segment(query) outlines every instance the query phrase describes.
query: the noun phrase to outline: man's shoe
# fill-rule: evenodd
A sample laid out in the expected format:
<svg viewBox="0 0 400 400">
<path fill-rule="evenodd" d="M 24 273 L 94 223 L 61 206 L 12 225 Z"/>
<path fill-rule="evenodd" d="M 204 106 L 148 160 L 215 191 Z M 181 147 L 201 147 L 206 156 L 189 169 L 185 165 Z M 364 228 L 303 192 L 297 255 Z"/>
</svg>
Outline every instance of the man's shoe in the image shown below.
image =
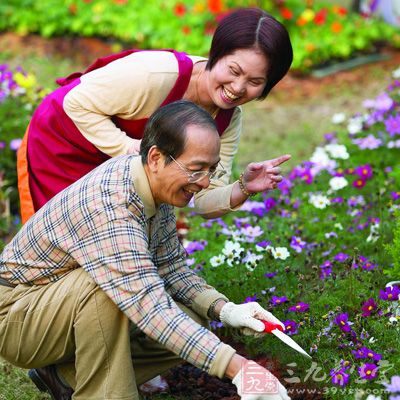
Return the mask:
<svg viewBox="0 0 400 400">
<path fill-rule="evenodd" d="M 42 368 L 33 369 L 29 370 L 28 375 L 30 378 L 41 392 L 46 392 L 51 395 L 52 400 L 70 400 L 73 393 L 73 389 L 65 385 L 60 379 L 57 374 L 56 368 L 53 364 Z"/>
</svg>

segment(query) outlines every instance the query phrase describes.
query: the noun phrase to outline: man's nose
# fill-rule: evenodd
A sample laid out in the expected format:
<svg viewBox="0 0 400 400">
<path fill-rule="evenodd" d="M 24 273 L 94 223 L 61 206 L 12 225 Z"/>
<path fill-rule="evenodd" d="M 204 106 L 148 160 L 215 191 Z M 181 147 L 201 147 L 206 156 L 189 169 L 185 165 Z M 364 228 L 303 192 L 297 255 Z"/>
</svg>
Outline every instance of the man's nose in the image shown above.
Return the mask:
<svg viewBox="0 0 400 400">
<path fill-rule="evenodd" d="M 210 184 L 210 179 L 208 175 L 205 175 L 205 176 L 195 183 L 203 189 L 207 188 Z"/>
</svg>

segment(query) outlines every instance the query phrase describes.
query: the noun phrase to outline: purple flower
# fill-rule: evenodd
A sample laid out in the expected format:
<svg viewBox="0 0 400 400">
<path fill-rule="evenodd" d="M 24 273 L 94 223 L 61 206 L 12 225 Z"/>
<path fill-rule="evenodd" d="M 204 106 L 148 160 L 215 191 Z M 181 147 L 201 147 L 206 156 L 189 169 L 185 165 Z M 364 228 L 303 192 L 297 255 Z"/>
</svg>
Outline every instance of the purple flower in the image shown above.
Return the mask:
<svg viewBox="0 0 400 400">
<path fill-rule="evenodd" d="M 189 255 L 197 251 L 202 251 L 208 243 L 204 240 L 199 240 L 201 241 L 196 241 L 190 242 L 187 244 L 185 248 L 187 252 Z"/>
<path fill-rule="evenodd" d="M 298 302 L 296 305 L 288 308 L 289 311 L 298 312 L 305 312 L 309 310 L 309 305 L 306 303 L 302 302 Z"/>
<path fill-rule="evenodd" d="M 400 290 L 398 286 L 388 286 L 390 287 L 386 287 L 385 290 L 380 290 L 380 294 L 379 295 L 380 299 L 385 300 L 391 301 L 395 301 L 399 299 L 399 296 Z"/>
<path fill-rule="evenodd" d="M 351 328 L 351 327 L 348 320 L 348 314 L 346 313 L 342 313 L 337 315 L 334 321 L 335 325 L 336 323 L 340 329 L 341 330 L 344 332 L 350 332 Z"/>
<path fill-rule="evenodd" d="M 396 192 L 391 192 L 391 194 L 390 194 L 393 201 L 395 201 L 399 199 L 400 199 L 400 191 Z"/>
<path fill-rule="evenodd" d="M 390 384 L 386 383 L 383 383 L 383 384 L 388 392 L 393 393 L 400 392 L 400 376 L 392 376 L 391 378 L 391 382 Z"/>
<path fill-rule="evenodd" d="M 367 260 L 367 261 L 361 264 L 361 268 L 368 271 L 371 270 L 375 269 L 377 265 L 372 263 L 371 262 Z"/>
<path fill-rule="evenodd" d="M 210 327 L 214 330 L 219 329 L 217 328 L 222 328 L 223 326 L 222 322 L 216 321 L 211 321 L 210 323 Z"/>
<path fill-rule="evenodd" d="M 344 368 L 342 368 L 338 370 L 333 369 L 330 371 L 330 375 L 332 378 L 331 380 L 334 385 L 342 386 L 342 387 L 348 384 L 349 379 L 350 375 L 346 373 Z"/>
<path fill-rule="evenodd" d="M 354 173 L 355 174 L 359 176 L 362 179 L 366 180 L 372 178 L 373 174 L 373 171 L 371 166 L 367 164 L 355 168 Z"/>
<path fill-rule="evenodd" d="M 341 365 L 342 369 L 346 370 L 346 369 L 350 368 L 352 363 L 350 361 L 346 360 L 343 360 L 343 358 L 340 362 L 340 367 Z"/>
<path fill-rule="evenodd" d="M 285 320 L 287 321 L 283 321 L 283 323 L 285 327 L 285 333 L 289 335 L 294 335 L 298 333 L 298 330 L 299 324 L 292 320 Z"/>
<path fill-rule="evenodd" d="M 11 140 L 9 145 L 11 150 L 16 151 L 18 150 L 22 142 L 22 139 L 15 139 Z"/>
<path fill-rule="evenodd" d="M 276 276 L 277 274 L 277 272 L 268 272 L 264 274 L 265 277 L 270 279 Z"/>
<path fill-rule="evenodd" d="M 327 143 L 335 142 L 337 138 L 337 132 L 329 132 L 324 134 L 324 138 Z"/>
<path fill-rule="evenodd" d="M 365 317 L 369 316 L 377 309 L 377 305 L 373 298 L 369 298 L 362 306 L 362 316 Z"/>
<path fill-rule="evenodd" d="M 3 150 L 5 148 L 6 144 L 4 141 L 0 141 L 0 150 Z M 0 100 L 1 102 L 1 97 Z"/>
<path fill-rule="evenodd" d="M 379 148 L 382 144 L 382 140 L 381 139 L 377 139 L 374 135 L 370 134 L 365 138 L 353 139 L 353 143 L 357 145 L 360 149 L 369 149 L 371 150 Z"/>
<path fill-rule="evenodd" d="M 269 211 L 275 207 L 277 203 L 275 199 L 271 197 L 268 197 L 268 198 L 264 200 L 264 205 L 266 210 Z"/>
<path fill-rule="evenodd" d="M 397 115 L 393 116 L 389 116 L 385 122 L 385 125 L 386 129 L 390 136 L 393 136 L 397 134 L 400 134 L 400 115 Z"/>
<path fill-rule="evenodd" d="M 375 364 L 370 363 L 366 363 L 359 367 L 358 370 L 359 376 L 363 379 L 367 380 L 371 380 L 377 377 L 378 375 L 378 366 Z"/>
<path fill-rule="evenodd" d="M 334 256 L 334 260 L 340 262 L 344 262 L 348 259 L 349 255 L 341 252 L 339 253 Z"/>
<path fill-rule="evenodd" d="M 358 189 L 360 189 L 364 187 L 366 183 L 366 180 L 361 178 L 359 178 L 355 180 L 352 184 L 352 186 Z"/>
<path fill-rule="evenodd" d="M 307 243 L 300 238 L 301 237 L 293 236 L 291 239 L 290 247 L 294 249 L 297 253 L 301 253 L 303 248 L 305 248 Z"/>
<path fill-rule="evenodd" d="M 252 296 L 246 297 L 245 301 L 242 303 L 256 302 L 258 299 L 256 295 Z"/>
<path fill-rule="evenodd" d="M 280 297 L 276 296 L 272 296 L 271 298 L 271 302 L 273 306 L 279 305 L 288 301 L 287 297 L 285 296 Z"/>
</svg>

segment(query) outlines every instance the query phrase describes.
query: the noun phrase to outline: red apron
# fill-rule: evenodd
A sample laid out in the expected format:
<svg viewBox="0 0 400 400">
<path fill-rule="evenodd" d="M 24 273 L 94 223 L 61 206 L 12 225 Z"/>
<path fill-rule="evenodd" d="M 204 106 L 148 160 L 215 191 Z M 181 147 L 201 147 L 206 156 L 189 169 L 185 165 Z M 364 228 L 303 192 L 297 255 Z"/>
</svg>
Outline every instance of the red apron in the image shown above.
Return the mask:
<svg viewBox="0 0 400 400">
<path fill-rule="evenodd" d="M 22 223 L 26 222 L 33 214 L 49 200 L 58 193 L 111 157 L 100 151 L 82 135 L 71 119 L 66 114 L 63 108 L 63 99 L 69 91 L 80 83 L 80 76 L 91 71 L 102 67 L 115 60 L 141 50 L 128 50 L 123 52 L 105 57 L 99 59 L 83 73 L 74 73 L 65 78 L 58 79 L 57 83 L 62 86 L 44 98 L 33 115 L 18 154 L 17 168 L 18 172 L 18 184 L 20 196 Z M 171 50 L 164 50 L 173 52 L 178 62 L 179 72 L 177 81 L 171 91 L 161 105 L 162 106 L 182 98 L 190 81 L 193 65 L 191 59 L 184 53 Z M 113 116 L 112 121 L 131 138 L 141 139 L 147 119 L 126 120 Z M 216 121 L 220 135 L 228 127 L 234 110 L 221 110 L 217 116 Z"/>
</svg>

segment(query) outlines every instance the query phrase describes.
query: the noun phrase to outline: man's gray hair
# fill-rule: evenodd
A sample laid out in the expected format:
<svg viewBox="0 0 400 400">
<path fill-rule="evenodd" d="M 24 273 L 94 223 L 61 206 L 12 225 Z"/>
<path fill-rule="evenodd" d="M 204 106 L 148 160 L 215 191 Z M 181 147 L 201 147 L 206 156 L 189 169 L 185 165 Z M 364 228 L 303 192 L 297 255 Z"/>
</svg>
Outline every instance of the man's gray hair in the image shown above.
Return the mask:
<svg viewBox="0 0 400 400">
<path fill-rule="evenodd" d="M 186 138 L 186 130 L 188 126 L 193 125 L 215 130 L 217 136 L 218 134 L 215 122 L 209 113 L 202 108 L 191 102 L 186 100 L 179 100 L 168 104 L 156 110 L 149 119 L 146 124 L 142 141 L 141 140 L 140 153 L 143 164 L 147 163 L 148 152 L 152 146 L 156 146 L 163 154 L 178 158 L 183 152 L 185 148 Z M 167 156 L 166 161 L 167 165 L 172 160 Z"/>
</svg>

